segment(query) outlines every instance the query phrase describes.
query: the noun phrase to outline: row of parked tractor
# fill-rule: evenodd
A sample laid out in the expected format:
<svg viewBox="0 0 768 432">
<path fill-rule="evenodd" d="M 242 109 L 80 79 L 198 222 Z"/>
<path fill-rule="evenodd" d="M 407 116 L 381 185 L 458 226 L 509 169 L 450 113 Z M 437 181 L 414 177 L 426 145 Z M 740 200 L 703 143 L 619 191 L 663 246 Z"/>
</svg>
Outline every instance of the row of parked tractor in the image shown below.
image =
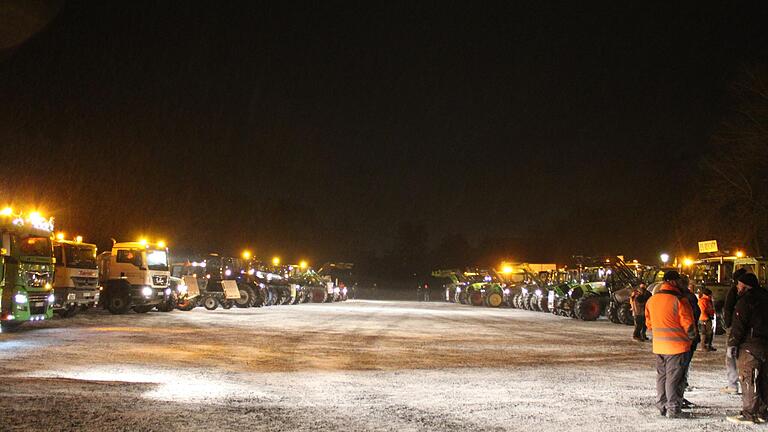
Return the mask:
<svg viewBox="0 0 768 432">
<path fill-rule="evenodd" d="M 613 323 L 630 325 L 634 323 L 630 302 L 630 293 L 642 283 L 653 293 L 660 285 L 665 270 L 676 269 L 687 275 L 694 291 L 703 286 L 711 290 L 717 314 L 716 325 L 723 307 L 726 294 L 732 283 L 731 278 L 734 271 L 742 267 L 756 274 L 762 283 L 766 283 L 766 259 L 746 256 L 739 252 L 735 254 L 723 253 L 704 253 L 696 260 L 688 259 L 682 260 L 675 266 L 658 266 L 642 264 L 635 260 L 626 262 L 621 256 L 595 257 L 573 257 L 573 263 L 567 267 L 553 264 L 503 263 L 498 269 L 478 268 L 437 270 L 432 273 L 433 277 L 444 280 L 445 301 L 476 306 L 513 308 L 550 313 L 560 316 L 589 321 L 593 321 L 604 317 Z M 718 324 L 719 332 L 722 326 Z"/>
<path fill-rule="evenodd" d="M 38 212 L 22 213 L 7 207 L 0 211 L 0 327 L 10 329 L 24 322 L 50 319 L 56 313 L 64 318 L 94 307 L 102 307 L 114 314 L 145 313 L 155 310 L 162 312 L 177 310 L 189 311 L 199 306 L 209 310 L 295 304 L 300 303 L 345 301 L 356 288 L 352 274 L 352 263 L 328 263 L 316 270 L 303 261 L 294 265 L 281 263 L 277 257 L 265 264 L 245 251 L 241 257 L 230 257 L 217 254 L 172 258 L 166 242 L 142 240 L 127 242 L 114 241 L 110 250 L 98 253 L 96 245 L 85 242 L 80 235 L 69 239 L 62 233 L 54 234 L 53 219 L 44 217 Z"/>
</svg>

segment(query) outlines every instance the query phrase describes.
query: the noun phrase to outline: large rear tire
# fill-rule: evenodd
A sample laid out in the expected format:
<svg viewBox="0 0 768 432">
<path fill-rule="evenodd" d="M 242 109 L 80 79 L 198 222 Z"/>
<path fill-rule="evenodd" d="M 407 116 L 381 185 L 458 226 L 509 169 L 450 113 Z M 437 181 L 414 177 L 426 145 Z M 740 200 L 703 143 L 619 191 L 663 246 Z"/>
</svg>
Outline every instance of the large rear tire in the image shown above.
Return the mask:
<svg viewBox="0 0 768 432">
<path fill-rule="evenodd" d="M 621 323 L 618 316 L 618 304 L 613 301 L 611 301 L 608 305 L 606 309 L 606 317 L 613 323 L 617 324 Z"/>
<path fill-rule="evenodd" d="M 481 291 L 474 290 L 469 293 L 469 301 L 471 305 L 476 306 L 482 306 L 484 301 Z"/>
<path fill-rule="evenodd" d="M 631 305 L 627 303 L 624 303 L 619 306 L 618 315 L 619 322 L 626 325 L 634 325 L 634 318 L 631 309 Z"/>
<path fill-rule="evenodd" d="M 593 296 L 591 297 L 583 297 L 577 300 L 575 307 L 576 317 L 584 321 L 594 321 L 599 318 L 601 310 L 599 297 Z"/>
<path fill-rule="evenodd" d="M 529 303 L 528 308 L 532 311 L 536 311 L 540 312 L 541 311 L 539 307 L 539 299 L 540 297 L 535 295 L 531 295 L 529 299 Z"/>
<path fill-rule="evenodd" d="M 536 306 L 538 310 L 542 312 L 548 313 L 550 312 L 549 303 L 549 298 L 548 293 L 545 293 L 540 296 L 537 297 L 537 302 Z"/>
<path fill-rule="evenodd" d="M 492 292 L 486 296 L 486 305 L 490 307 L 496 308 L 500 307 L 503 303 L 503 295 L 500 293 L 496 292 Z"/>
<path fill-rule="evenodd" d="M 239 287 L 240 298 L 234 300 L 236 307 L 241 308 L 246 308 L 250 307 L 253 301 L 253 296 L 254 296 L 253 292 L 250 287 L 244 286 Z"/>
</svg>

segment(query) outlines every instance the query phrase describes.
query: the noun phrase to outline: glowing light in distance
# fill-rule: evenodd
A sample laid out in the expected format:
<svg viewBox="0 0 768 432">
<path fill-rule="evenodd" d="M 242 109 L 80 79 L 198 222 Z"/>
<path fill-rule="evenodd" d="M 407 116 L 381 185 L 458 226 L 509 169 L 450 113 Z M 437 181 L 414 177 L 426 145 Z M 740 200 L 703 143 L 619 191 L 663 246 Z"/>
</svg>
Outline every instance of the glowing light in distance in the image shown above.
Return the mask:
<svg viewBox="0 0 768 432">
<path fill-rule="evenodd" d="M 165 248 L 166 246 L 166 242 L 162 240 L 160 240 L 159 242 L 158 240 L 157 246 L 161 248 Z"/>
<path fill-rule="evenodd" d="M 58 232 L 56 236 L 57 240 L 64 240 L 65 236 L 63 232 Z"/>
<path fill-rule="evenodd" d="M 690 258 L 684 258 L 683 262 L 684 266 L 689 267 L 693 265 L 693 260 Z"/>
<path fill-rule="evenodd" d="M 242 253 L 242 258 L 246 260 L 250 259 L 251 255 L 251 252 L 248 250 L 244 250 Z"/>
<path fill-rule="evenodd" d="M 742 251 L 736 251 L 736 257 L 740 258 L 744 257 L 744 252 Z"/>
<path fill-rule="evenodd" d="M 78 243 L 82 243 L 83 239 L 83 237 L 79 235 L 77 237 L 76 235 L 75 241 Z"/>
<path fill-rule="evenodd" d="M 502 273 L 507 274 L 511 274 L 514 270 L 511 266 L 507 265 L 504 265 L 502 269 Z"/>
<path fill-rule="evenodd" d="M 272 262 L 272 264 L 276 266 L 280 264 L 280 258 L 278 257 L 273 257 Z"/>
<path fill-rule="evenodd" d="M 661 253 L 663 254 L 660 254 L 660 258 L 661 262 L 665 264 L 668 263 L 668 262 L 670 258 L 669 254 L 665 253 Z"/>
<path fill-rule="evenodd" d="M 13 209 L 10 207 L 5 207 L 0 211 L 0 215 L 5 216 L 11 216 L 13 213 Z"/>
<path fill-rule="evenodd" d="M 302 269 L 306 269 L 308 266 L 308 265 L 307 261 L 302 261 L 299 263 L 299 267 Z"/>
<path fill-rule="evenodd" d="M 139 241 L 140 244 L 144 246 L 146 246 L 148 242 L 146 238 L 141 238 Z"/>
</svg>

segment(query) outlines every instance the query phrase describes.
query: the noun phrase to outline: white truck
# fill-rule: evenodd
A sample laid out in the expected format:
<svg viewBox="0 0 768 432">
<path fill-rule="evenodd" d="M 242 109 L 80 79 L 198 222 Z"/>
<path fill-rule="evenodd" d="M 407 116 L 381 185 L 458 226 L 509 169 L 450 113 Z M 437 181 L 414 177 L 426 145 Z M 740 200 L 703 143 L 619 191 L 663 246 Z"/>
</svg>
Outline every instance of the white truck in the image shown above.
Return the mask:
<svg viewBox="0 0 768 432">
<path fill-rule="evenodd" d="M 171 291 L 169 282 L 170 276 L 170 270 L 168 260 L 168 250 L 163 242 L 153 243 L 142 240 L 138 242 L 130 242 L 114 243 L 111 251 L 105 252 L 99 255 L 99 280 L 103 288 L 101 296 L 101 303 L 113 314 L 125 314 L 131 309 L 138 313 L 145 313 L 168 301 Z"/>
<path fill-rule="evenodd" d="M 97 266 L 97 248 L 95 244 L 83 243 L 82 238 L 78 236 L 73 240 L 66 240 L 60 233 L 53 244 L 55 263 L 54 294 L 54 312 L 63 317 L 72 316 L 82 309 L 86 309 L 97 305 L 100 297 L 100 289 Z"/>
</svg>

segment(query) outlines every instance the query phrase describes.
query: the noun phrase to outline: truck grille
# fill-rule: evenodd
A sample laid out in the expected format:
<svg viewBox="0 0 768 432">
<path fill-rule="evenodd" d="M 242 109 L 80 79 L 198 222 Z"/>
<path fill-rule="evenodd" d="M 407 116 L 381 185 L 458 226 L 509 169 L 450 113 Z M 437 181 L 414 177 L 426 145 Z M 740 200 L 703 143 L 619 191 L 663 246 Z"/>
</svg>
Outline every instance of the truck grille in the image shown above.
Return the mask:
<svg viewBox="0 0 768 432">
<path fill-rule="evenodd" d="M 35 293 L 29 292 L 27 293 L 29 304 L 31 314 L 43 314 L 46 312 L 48 305 L 48 296 L 51 294 L 47 292 L 43 293 Z"/>
<path fill-rule="evenodd" d="M 152 277 L 153 285 L 160 286 L 166 286 L 168 282 L 168 277 L 165 275 L 153 275 Z"/>
<path fill-rule="evenodd" d="M 98 278 L 86 277 L 72 277 L 73 284 L 77 288 L 94 288 L 98 286 Z"/>
</svg>

